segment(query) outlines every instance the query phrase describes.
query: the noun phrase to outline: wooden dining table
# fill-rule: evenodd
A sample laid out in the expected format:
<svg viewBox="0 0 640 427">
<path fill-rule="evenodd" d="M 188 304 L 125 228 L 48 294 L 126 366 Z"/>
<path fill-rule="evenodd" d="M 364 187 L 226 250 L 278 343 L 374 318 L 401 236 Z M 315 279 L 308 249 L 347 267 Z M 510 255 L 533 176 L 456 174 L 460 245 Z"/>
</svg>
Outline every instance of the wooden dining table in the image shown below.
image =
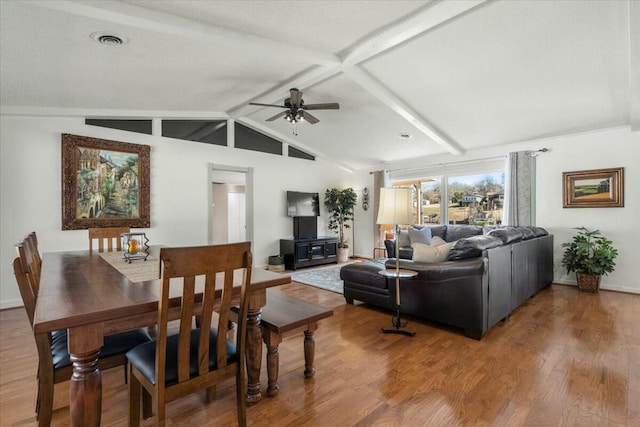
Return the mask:
<svg viewBox="0 0 640 427">
<path fill-rule="evenodd" d="M 102 397 L 101 376 L 97 363 L 99 351 L 103 343 L 104 336 L 141 327 L 151 326 L 157 324 L 159 280 L 133 281 L 99 254 L 91 254 L 87 251 L 43 253 L 41 277 L 33 325 L 35 334 L 44 334 L 65 328 L 68 332 L 68 348 L 73 364 L 70 392 L 70 413 L 72 426 L 100 426 Z M 266 270 L 253 268 L 251 278 L 247 332 L 247 403 L 252 404 L 261 400 L 260 372 L 262 360 L 262 333 L 260 325 L 261 308 L 266 305 L 266 289 L 291 282 L 290 276 Z M 179 318 L 179 295 L 172 296 L 175 309 L 169 316 L 175 319 Z M 158 258 L 132 261 L 139 263 L 151 263 L 159 269 Z"/>
</svg>

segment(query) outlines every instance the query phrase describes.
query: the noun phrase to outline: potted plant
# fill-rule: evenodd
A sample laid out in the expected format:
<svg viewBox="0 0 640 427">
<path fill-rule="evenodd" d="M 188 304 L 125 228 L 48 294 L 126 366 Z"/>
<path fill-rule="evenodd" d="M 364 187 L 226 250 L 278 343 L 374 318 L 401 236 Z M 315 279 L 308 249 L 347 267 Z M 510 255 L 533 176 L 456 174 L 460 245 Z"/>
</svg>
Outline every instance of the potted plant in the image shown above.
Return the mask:
<svg viewBox="0 0 640 427">
<path fill-rule="evenodd" d="M 353 220 L 354 216 L 354 208 L 356 204 L 357 196 L 356 192 L 351 188 L 340 190 L 336 188 L 326 189 L 324 203 L 330 213 L 328 228 L 333 231 L 338 233 L 338 262 L 346 262 L 348 259 L 348 242 L 343 231 L 351 226 L 347 223 Z"/>
<path fill-rule="evenodd" d="M 617 250 L 612 245 L 612 241 L 602 236 L 599 230 L 591 230 L 585 227 L 577 227 L 578 234 L 574 236 L 572 241 L 561 244 L 565 249 L 563 254 L 562 265 L 567 268 L 567 273 L 572 272 L 576 272 L 576 278 L 579 290 L 590 292 L 598 292 L 601 275 L 606 275 L 614 270 L 615 260 L 618 254 Z"/>
</svg>

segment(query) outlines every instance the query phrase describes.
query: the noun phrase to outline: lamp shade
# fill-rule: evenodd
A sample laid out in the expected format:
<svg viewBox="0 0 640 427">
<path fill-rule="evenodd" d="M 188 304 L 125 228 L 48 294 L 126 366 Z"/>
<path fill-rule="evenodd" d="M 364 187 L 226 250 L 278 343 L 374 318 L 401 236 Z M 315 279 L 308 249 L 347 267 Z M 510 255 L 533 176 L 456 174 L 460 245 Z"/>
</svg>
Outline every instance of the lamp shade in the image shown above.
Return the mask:
<svg viewBox="0 0 640 427">
<path fill-rule="evenodd" d="M 379 208 L 377 220 L 377 224 L 412 224 L 412 193 L 410 189 L 402 188 L 381 188 L 380 193 Z"/>
</svg>

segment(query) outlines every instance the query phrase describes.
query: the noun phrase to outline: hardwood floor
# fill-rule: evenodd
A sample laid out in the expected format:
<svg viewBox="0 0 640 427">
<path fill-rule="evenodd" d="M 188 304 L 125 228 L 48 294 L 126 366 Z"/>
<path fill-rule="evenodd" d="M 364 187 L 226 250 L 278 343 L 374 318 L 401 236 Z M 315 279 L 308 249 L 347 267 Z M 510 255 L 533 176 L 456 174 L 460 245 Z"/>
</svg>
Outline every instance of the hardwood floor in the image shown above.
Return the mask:
<svg viewBox="0 0 640 427">
<path fill-rule="evenodd" d="M 280 394 L 273 398 L 264 397 L 262 402 L 248 408 L 248 424 L 255 426 L 639 426 L 640 420 L 640 296 L 602 291 L 597 295 L 580 293 L 573 287 L 556 285 L 544 290 L 515 311 L 509 319 L 493 328 L 481 341 L 469 339 L 456 332 L 415 320 L 409 326 L 418 333 L 414 338 L 382 334 L 379 327 L 390 325 L 390 314 L 364 305 L 347 306 L 341 295 L 304 285 L 294 283 L 280 288 L 293 296 L 334 308 L 334 316 L 321 321 L 316 336 L 315 379 L 304 380 L 303 333 L 285 338 L 280 346 Z M 33 426 L 37 361 L 35 344 L 23 308 L 0 311 L 0 426 Z M 236 421 L 233 380 L 227 385 L 218 387 L 218 400 L 207 405 L 202 395 L 195 395 L 167 405 L 168 426 L 234 425 Z M 102 426 L 121 426 L 127 424 L 127 389 L 120 369 L 103 372 L 103 402 Z M 54 404 L 53 426 L 68 426 L 68 382 L 57 386 Z M 266 390 L 266 371 L 263 367 L 261 383 Z M 141 425 L 154 425 L 149 419 Z"/>
</svg>

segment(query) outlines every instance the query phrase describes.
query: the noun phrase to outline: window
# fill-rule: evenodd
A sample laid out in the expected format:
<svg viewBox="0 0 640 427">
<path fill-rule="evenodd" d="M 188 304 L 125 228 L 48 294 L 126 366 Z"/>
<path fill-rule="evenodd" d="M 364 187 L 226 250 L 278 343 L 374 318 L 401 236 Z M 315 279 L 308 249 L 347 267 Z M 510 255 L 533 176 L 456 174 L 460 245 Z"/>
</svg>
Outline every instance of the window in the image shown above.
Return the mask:
<svg viewBox="0 0 640 427">
<path fill-rule="evenodd" d="M 309 160 L 315 160 L 315 156 L 314 156 L 303 151 L 292 146 L 288 146 L 288 156 L 291 157 Z"/>
<path fill-rule="evenodd" d="M 502 216 L 504 197 L 504 172 L 498 172 L 485 174 L 452 176 L 447 178 L 447 216 L 449 224 L 468 224 L 477 225 L 498 224 L 502 222 Z"/>
<path fill-rule="evenodd" d="M 282 155 L 282 143 L 272 138 L 252 129 L 237 122 L 235 122 L 235 148 L 250 150 L 273 154 Z"/>
<path fill-rule="evenodd" d="M 162 136 L 166 137 L 206 143 L 223 146 L 227 146 L 227 120 L 181 120 L 162 120 Z"/>
<path fill-rule="evenodd" d="M 410 188 L 413 194 L 414 224 L 470 224 L 477 225 L 498 224 L 502 223 L 502 216 L 504 201 L 504 173 L 501 161 L 492 170 L 488 170 L 481 173 L 465 173 L 459 167 L 456 174 L 439 174 L 422 178 L 398 180 L 393 182 L 393 187 Z"/>
<path fill-rule="evenodd" d="M 148 119 L 139 120 L 133 119 L 107 119 L 85 118 L 85 125 L 97 126 L 115 129 L 152 135 L 152 120 Z"/>
</svg>

